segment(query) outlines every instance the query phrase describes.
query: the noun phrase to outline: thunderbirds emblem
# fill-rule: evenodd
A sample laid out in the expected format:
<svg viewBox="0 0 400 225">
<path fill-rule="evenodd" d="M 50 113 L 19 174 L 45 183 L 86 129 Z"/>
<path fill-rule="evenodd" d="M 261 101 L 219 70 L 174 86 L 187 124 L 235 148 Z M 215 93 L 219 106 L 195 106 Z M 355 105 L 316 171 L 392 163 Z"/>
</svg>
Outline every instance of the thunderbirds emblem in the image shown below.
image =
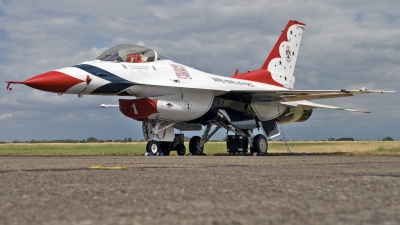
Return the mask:
<svg viewBox="0 0 400 225">
<path fill-rule="evenodd" d="M 292 61 L 291 60 L 291 53 L 290 48 L 288 45 L 286 48 L 286 57 L 285 57 L 288 62 Z"/>
</svg>

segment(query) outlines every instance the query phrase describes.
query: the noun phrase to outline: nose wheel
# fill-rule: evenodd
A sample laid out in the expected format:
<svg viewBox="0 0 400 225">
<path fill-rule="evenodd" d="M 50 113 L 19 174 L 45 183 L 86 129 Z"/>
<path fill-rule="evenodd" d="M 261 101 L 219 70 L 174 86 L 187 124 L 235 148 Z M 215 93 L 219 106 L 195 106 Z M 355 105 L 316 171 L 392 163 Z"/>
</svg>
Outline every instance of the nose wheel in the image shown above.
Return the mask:
<svg viewBox="0 0 400 225">
<path fill-rule="evenodd" d="M 149 141 L 146 146 L 146 152 L 155 155 L 159 152 L 160 148 L 160 147 L 157 141 Z"/>
</svg>

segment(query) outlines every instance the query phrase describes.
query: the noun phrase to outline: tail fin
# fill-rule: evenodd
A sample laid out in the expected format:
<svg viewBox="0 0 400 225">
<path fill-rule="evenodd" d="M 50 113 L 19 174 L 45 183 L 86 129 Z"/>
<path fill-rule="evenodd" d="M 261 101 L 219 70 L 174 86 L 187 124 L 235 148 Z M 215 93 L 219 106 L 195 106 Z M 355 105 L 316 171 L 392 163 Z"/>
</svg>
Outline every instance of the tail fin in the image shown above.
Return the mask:
<svg viewBox="0 0 400 225">
<path fill-rule="evenodd" d="M 271 72 L 273 79 L 287 87 L 292 89 L 295 81 L 293 74 L 300 46 L 300 44 L 305 24 L 296 21 L 290 20 L 281 35 L 271 52 L 261 69 L 265 69 Z"/>
<path fill-rule="evenodd" d="M 295 82 L 295 78 L 293 75 L 294 70 L 299 50 L 302 35 L 306 25 L 298 21 L 290 20 L 286 26 L 262 67 L 261 66 L 261 70 L 249 71 L 251 72 L 233 76 L 236 78 L 256 81 L 278 86 L 283 86 L 292 90 Z"/>
</svg>

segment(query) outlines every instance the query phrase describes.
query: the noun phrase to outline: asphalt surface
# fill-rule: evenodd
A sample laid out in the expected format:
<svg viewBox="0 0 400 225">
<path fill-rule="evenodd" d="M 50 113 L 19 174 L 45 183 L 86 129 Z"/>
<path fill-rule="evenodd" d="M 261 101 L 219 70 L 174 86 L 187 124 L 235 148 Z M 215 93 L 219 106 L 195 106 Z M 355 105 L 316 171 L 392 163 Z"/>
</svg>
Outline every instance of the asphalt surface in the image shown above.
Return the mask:
<svg viewBox="0 0 400 225">
<path fill-rule="evenodd" d="M 400 224 L 400 157 L 356 156 L 282 156 L 258 157 L 228 156 L 120 157 L 0 157 L 0 224 L 187 224 Z"/>
</svg>

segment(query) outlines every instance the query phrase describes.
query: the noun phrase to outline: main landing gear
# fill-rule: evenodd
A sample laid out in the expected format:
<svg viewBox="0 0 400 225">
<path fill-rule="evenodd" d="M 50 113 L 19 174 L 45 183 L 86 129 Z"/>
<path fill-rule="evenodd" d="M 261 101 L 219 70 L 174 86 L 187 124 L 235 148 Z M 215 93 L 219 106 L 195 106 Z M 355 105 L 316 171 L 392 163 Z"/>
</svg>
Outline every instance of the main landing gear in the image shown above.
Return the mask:
<svg viewBox="0 0 400 225">
<path fill-rule="evenodd" d="M 149 141 L 146 146 L 146 156 L 169 156 L 171 151 L 176 151 L 179 156 L 184 156 L 186 153 L 186 148 L 183 142 L 184 141 L 176 143 L 173 142 Z M 257 134 L 253 139 L 253 141 L 250 145 L 250 155 L 257 156 L 266 155 L 268 150 L 268 142 L 265 136 L 261 134 Z M 201 136 L 195 136 L 190 139 L 189 144 L 189 151 L 191 155 L 204 155 L 204 145 L 205 144 L 201 145 Z M 248 141 L 244 144 L 247 146 L 243 146 L 240 144 L 236 144 L 238 145 L 235 149 L 244 149 L 242 150 L 233 150 L 230 147 L 228 150 L 229 155 L 234 155 L 237 153 L 240 155 L 245 155 L 248 151 L 247 152 L 249 142 Z"/>
<path fill-rule="evenodd" d="M 264 135 L 260 134 L 257 134 L 253 139 L 252 147 L 250 153 L 254 155 L 254 153 L 258 155 L 263 155 L 267 154 L 268 147 L 268 143 L 266 138 Z"/>
<path fill-rule="evenodd" d="M 230 118 L 225 111 L 220 109 L 216 117 L 206 125 L 206 128 L 202 136 L 193 136 L 189 142 L 189 149 L 190 155 L 204 155 L 204 146 L 217 131 L 222 128 L 235 134 L 234 136 L 239 136 L 246 139 L 246 142 L 241 142 L 238 144 L 233 143 L 233 148 L 227 148 L 229 153 L 236 153 L 235 151 L 231 151 L 228 149 L 237 149 L 239 154 L 244 155 L 247 151 L 249 144 L 250 146 L 250 155 L 263 155 L 267 154 L 268 147 L 268 143 L 267 139 L 264 135 L 260 134 L 254 136 L 251 129 L 241 129 L 230 122 Z M 164 122 L 162 121 L 150 121 L 143 123 L 143 131 L 145 139 L 149 141 L 146 147 L 146 155 L 170 155 L 170 151 L 177 151 L 178 155 L 186 155 L 186 149 L 184 143 L 184 134 L 173 134 L 175 123 Z M 241 154 L 240 153 L 239 148 L 242 149 Z M 165 141 L 167 140 L 174 140 L 172 141 Z M 241 146 L 234 146 L 239 145 Z"/>
<path fill-rule="evenodd" d="M 189 152 L 193 155 L 201 155 L 203 154 L 204 146 L 201 145 L 201 137 L 199 136 L 194 136 L 190 139 L 189 144 Z"/>
</svg>

